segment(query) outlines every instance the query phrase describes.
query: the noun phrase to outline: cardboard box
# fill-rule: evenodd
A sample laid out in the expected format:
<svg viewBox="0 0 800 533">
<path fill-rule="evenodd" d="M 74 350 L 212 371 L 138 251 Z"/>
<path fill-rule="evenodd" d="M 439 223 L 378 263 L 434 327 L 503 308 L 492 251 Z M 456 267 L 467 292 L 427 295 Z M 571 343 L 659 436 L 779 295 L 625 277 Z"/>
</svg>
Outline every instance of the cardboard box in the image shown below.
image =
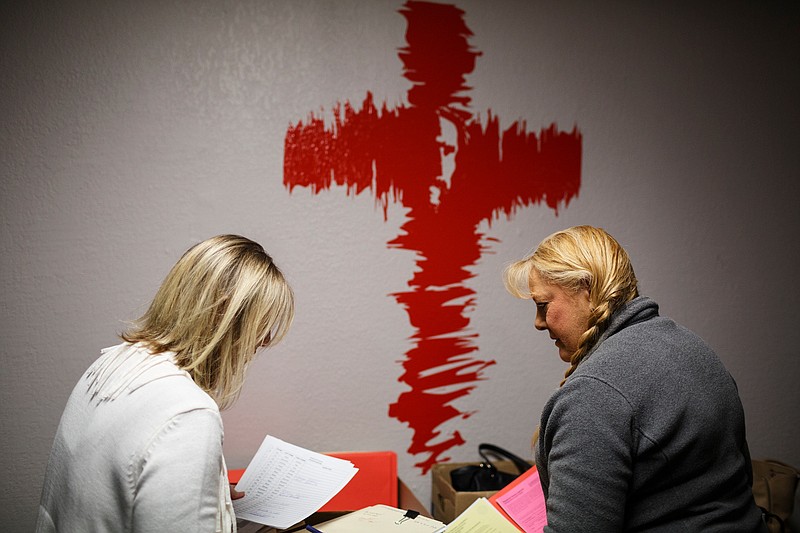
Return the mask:
<svg viewBox="0 0 800 533">
<path fill-rule="evenodd" d="M 489 498 L 498 491 L 488 491 L 472 492 L 456 491 L 451 484 L 450 472 L 463 466 L 481 464 L 473 461 L 473 463 L 443 463 L 432 465 L 432 510 L 433 518 L 445 523 L 450 523 L 477 499 L 481 497 Z M 512 461 L 493 461 L 492 463 L 500 470 L 508 473 L 519 474 Z"/>
</svg>

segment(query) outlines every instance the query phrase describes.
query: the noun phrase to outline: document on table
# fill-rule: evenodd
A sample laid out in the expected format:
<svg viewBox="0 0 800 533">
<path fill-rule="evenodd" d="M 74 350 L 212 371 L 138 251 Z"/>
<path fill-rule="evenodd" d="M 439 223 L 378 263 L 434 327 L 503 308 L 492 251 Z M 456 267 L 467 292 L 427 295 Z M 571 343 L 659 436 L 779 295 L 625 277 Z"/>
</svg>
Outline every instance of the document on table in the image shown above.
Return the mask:
<svg viewBox="0 0 800 533">
<path fill-rule="evenodd" d="M 545 497 L 542 490 L 538 472 L 535 467 L 525 472 L 505 487 L 489 498 L 490 502 L 499 507 L 525 533 L 541 533 L 547 523 Z"/>
<path fill-rule="evenodd" d="M 436 533 L 445 525 L 441 522 L 415 513 L 381 504 L 376 504 L 314 526 L 320 533 L 389 533 L 393 532 L 402 533 Z"/>
<path fill-rule="evenodd" d="M 452 522 L 436 533 L 472 533 L 476 532 L 485 533 L 518 533 L 518 528 L 514 525 L 496 508 L 485 498 L 478 498 L 462 513 Z"/>
<path fill-rule="evenodd" d="M 318 510 L 334 496 L 351 480 L 358 470 L 351 462 L 311 451 L 267 435 L 255 456 L 244 472 L 235 489 L 246 492 L 245 497 L 233 501 L 234 510 L 237 517 L 281 529 L 287 528 L 301 521 Z"/>
</svg>

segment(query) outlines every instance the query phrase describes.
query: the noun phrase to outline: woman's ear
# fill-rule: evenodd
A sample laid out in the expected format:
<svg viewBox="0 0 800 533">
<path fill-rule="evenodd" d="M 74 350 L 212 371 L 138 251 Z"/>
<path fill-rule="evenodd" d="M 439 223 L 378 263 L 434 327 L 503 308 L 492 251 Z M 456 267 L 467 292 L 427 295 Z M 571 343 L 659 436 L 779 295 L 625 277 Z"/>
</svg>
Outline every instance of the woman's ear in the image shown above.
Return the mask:
<svg viewBox="0 0 800 533">
<path fill-rule="evenodd" d="M 581 288 L 578 289 L 578 296 L 581 302 L 585 303 L 585 307 L 591 315 L 594 310 L 596 306 L 594 304 L 592 300 L 590 289 L 588 281 L 581 282 Z"/>
<path fill-rule="evenodd" d="M 581 292 L 585 292 L 586 297 L 591 304 L 592 299 L 591 298 L 591 283 L 589 279 L 583 279 L 580 283 L 580 287 L 579 291 Z"/>
</svg>

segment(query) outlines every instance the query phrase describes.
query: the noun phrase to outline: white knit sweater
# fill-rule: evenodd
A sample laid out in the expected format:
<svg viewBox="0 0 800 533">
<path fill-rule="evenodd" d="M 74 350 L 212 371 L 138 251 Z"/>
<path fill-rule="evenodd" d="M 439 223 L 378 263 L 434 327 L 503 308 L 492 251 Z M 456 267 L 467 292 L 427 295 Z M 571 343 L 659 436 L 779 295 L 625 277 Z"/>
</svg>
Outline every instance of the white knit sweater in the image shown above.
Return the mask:
<svg viewBox="0 0 800 533">
<path fill-rule="evenodd" d="M 103 350 L 103 355 L 87 370 L 71 394 L 59 425 L 46 472 L 36 530 L 40 532 L 112 531 L 119 532 L 183 531 L 228 533 L 236 530 L 222 450 L 223 430 L 219 409 L 213 399 L 195 384 L 189 375 L 174 364 L 174 353 L 151 355 L 142 345 L 123 344 Z"/>
</svg>

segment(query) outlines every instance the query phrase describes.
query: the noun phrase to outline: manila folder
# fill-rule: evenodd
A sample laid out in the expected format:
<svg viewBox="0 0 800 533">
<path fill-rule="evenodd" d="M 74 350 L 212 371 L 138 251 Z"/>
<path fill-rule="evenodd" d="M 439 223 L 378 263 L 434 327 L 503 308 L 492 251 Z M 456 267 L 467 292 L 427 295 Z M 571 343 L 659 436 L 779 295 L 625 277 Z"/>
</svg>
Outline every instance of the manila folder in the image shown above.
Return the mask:
<svg viewBox="0 0 800 533">
<path fill-rule="evenodd" d="M 378 532 L 417 533 L 434 533 L 446 524 L 436 520 L 419 515 L 412 519 L 406 516 L 406 511 L 382 504 L 378 504 L 361 509 L 315 526 L 321 533 L 374 533 Z"/>
</svg>

